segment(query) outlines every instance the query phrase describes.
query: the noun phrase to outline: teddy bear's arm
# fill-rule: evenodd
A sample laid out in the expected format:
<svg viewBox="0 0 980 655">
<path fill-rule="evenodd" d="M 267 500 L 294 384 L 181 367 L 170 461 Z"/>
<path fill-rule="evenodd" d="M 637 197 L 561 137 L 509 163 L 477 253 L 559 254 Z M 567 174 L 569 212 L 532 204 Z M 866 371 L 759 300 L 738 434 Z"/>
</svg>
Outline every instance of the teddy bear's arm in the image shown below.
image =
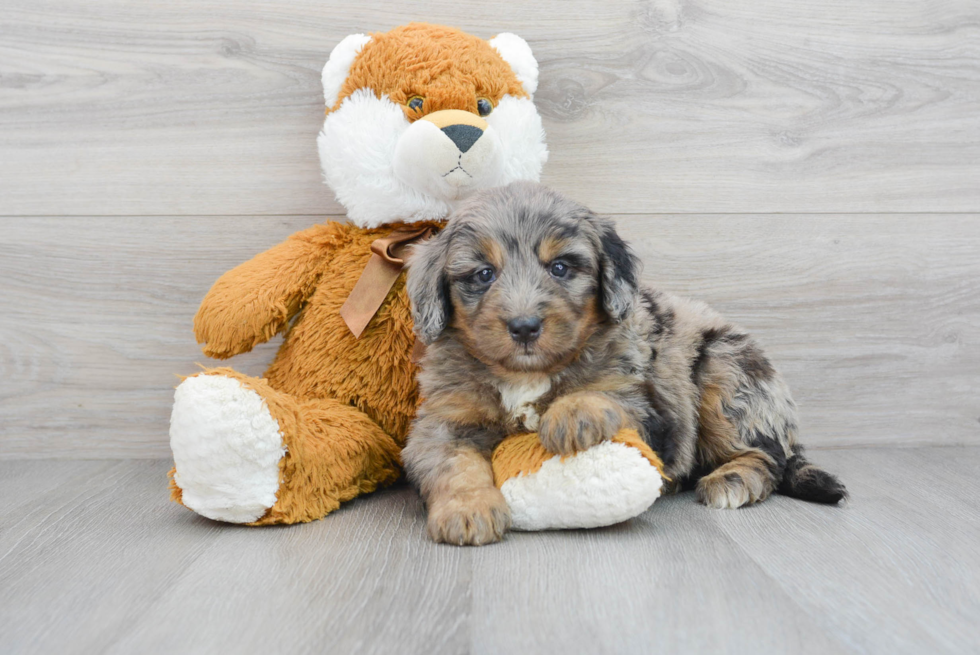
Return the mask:
<svg viewBox="0 0 980 655">
<path fill-rule="evenodd" d="M 209 357 L 225 359 L 250 350 L 255 346 L 268 340 L 284 328 L 313 292 L 320 275 L 336 249 L 342 242 L 342 226 L 335 222 L 310 228 L 292 235 L 285 241 L 227 272 L 218 279 L 204 298 L 194 320 L 194 330 L 198 343 L 204 344 L 203 351 Z"/>
</svg>

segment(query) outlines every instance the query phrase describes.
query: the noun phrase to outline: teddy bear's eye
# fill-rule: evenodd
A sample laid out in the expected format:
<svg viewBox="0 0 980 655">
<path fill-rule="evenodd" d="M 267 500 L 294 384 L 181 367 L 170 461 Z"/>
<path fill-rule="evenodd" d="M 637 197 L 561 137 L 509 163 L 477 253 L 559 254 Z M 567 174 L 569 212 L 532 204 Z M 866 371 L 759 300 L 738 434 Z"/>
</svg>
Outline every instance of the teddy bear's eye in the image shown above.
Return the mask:
<svg viewBox="0 0 980 655">
<path fill-rule="evenodd" d="M 493 110 L 493 103 L 489 100 L 485 98 L 477 98 L 477 105 L 478 111 L 480 116 L 486 116 L 490 114 Z"/>
<path fill-rule="evenodd" d="M 407 105 L 411 110 L 416 111 L 421 111 L 424 103 L 424 99 L 420 96 L 412 96 L 408 101 Z"/>
</svg>

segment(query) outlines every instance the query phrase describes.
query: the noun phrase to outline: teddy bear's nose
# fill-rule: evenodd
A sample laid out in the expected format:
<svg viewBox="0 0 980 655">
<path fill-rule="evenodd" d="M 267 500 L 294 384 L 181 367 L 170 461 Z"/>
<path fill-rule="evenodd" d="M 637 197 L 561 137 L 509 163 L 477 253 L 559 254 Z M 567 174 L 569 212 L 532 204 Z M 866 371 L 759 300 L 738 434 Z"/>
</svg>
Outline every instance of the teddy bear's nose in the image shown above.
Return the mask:
<svg viewBox="0 0 980 655">
<path fill-rule="evenodd" d="M 438 128 L 451 140 L 461 153 L 466 153 L 484 134 L 488 128 L 488 123 L 481 117 L 471 112 L 460 110 L 448 109 L 434 112 L 419 119 L 433 124 Z"/>
<path fill-rule="evenodd" d="M 482 129 L 471 125 L 461 124 L 454 124 L 442 128 L 442 132 L 448 136 L 462 153 L 466 153 L 472 146 L 484 133 Z"/>
</svg>

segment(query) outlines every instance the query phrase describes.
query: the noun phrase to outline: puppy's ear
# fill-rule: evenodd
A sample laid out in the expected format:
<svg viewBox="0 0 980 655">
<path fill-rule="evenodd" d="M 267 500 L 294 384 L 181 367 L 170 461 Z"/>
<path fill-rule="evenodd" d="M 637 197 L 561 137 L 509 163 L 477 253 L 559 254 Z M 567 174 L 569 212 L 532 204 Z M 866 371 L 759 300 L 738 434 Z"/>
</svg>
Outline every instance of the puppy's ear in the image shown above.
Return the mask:
<svg viewBox="0 0 980 655">
<path fill-rule="evenodd" d="M 633 311 L 639 289 L 638 280 L 640 269 L 640 261 L 616 232 L 614 223 L 609 218 L 593 217 L 592 221 L 597 229 L 600 253 L 600 287 L 603 306 L 608 315 L 616 322 L 626 319 Z"/>
<path fill-rule="evenodd" d="M 449 295 L 449 280 L 445 270 L 449 243 L 449 229 L 444 229 L 434 237 L 423 243 L 413 246 L 408 263 L 407 290 L 411 302 L 415 333 L 424 344 L 431 344 L 447 326 L 452 314 L 452 307 Z"/>
</svg>

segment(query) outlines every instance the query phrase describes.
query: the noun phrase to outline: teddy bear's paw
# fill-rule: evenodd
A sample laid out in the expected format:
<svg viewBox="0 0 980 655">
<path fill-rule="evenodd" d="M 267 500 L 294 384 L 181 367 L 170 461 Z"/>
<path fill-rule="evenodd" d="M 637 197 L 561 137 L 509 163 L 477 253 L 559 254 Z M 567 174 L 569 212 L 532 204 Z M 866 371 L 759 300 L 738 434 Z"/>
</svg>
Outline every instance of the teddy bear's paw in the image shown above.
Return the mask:
<svg viewBox="0 0 980 655">
<path fill-rule="evenodd" d="M 614 441 L 607 441 L 570 456 L 555 456 L 544 462 L 536 472 L 508 478 L 500 487 L 512 513 L 513 529 L 529 531 L 553 529 L 591 528 L 615 524 L 636 516 L 645 511 L 662 493 L 663 479 L 657 468 L 635 447 Z"/>
<path fill-rule="evenodd" d="M 208 518 L 235 523 L 246 523 L 259 519 L 276 503 L 279 486 L 279 463 L 286 452 L 279 426 L 262 397 L 235 379 L 221 375 L 199 375 L 185 379 L 177 388 L 171 419 L 170 438 L 176 471 L 173 479 L 182 492 L 181 502 L 190 509 Z"/>
</svg>

